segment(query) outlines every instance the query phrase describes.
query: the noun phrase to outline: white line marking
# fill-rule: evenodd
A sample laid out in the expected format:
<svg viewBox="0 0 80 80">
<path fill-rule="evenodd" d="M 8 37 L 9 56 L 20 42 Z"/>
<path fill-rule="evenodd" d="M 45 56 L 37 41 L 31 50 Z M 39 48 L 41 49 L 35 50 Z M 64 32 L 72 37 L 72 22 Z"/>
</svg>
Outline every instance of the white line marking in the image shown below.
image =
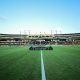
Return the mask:
<svg viewBox="0 0 80 80">
<path fill-rule="evenodd" d="M 41 68 L 42 76 L 42 80 L 46 80 L 45 73 L 44 65 L 43 60 L 42 49 L 41 52 Z"/>
</svg>

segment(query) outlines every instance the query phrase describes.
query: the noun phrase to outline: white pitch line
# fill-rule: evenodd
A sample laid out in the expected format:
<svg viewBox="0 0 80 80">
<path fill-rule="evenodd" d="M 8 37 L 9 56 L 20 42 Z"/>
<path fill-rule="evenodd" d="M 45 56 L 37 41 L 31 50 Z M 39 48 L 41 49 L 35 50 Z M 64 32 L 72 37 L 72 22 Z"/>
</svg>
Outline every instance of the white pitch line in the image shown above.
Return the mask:
<svg viewBox="0 0 80 80">
<path fill-rule="evenodd" d="M 42 49 L 41 52 L 41 68 L 42 76 L 42 80 L 46 80 L 45 73 L 44 64 L 43 60 Z"/>
</svg>

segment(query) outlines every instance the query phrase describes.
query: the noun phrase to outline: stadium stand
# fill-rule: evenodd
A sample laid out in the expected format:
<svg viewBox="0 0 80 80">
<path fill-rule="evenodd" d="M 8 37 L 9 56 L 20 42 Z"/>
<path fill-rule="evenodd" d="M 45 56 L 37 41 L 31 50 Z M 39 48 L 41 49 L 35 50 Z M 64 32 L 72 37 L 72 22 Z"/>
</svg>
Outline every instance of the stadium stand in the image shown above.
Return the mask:
<svg viewBox="0 0 80 80">
<path fill-rule="evenodd" d="M 42 44 L 45 45 L 50 44 L 54 45 L 52 44 L 57 45 L 55 44 L 60 45 L 80 45 L 80 33 L 73 33 L 69 34 L 53 34 L 55 35 L 47 34 L 43 35 L 45 34 L 32 35 L 34 34 L 27 35 L 17 34 L 0 34 L 0 45 L 22 45 L 35 44 L 35 45 L 38 44 Z"/>
</svg>

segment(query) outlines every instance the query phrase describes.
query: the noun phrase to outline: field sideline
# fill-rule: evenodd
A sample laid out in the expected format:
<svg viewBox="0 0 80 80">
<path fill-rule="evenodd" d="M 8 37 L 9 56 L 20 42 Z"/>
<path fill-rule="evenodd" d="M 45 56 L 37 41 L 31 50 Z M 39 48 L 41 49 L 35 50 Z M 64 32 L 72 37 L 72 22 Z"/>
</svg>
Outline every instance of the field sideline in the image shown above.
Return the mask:
<svg viewBox="0 0 80 80">
<path fill-rule="evenodd" d="M 30 51 L 29 52 L 28 47 L 0 47 L 0 79 L 3 80 L 41 80 L 41 55 L 40 51 Z M 42 51 L 44 64 L 46 80 L 80 80 L 80 46 L 53 46 L 53 51 Z"/>
</svg>

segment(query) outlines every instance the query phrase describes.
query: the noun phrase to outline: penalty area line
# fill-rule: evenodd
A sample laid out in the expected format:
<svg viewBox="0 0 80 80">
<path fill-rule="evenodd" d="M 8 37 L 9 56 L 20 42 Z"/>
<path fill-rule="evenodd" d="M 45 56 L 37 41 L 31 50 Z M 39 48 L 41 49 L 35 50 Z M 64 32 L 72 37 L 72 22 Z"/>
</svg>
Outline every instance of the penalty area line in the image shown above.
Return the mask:
<svg viewBox="0 0 80 80">
<path fill-rule="evenodd" d="M 41 70 L 42 76 L 42 80 L 46 80 L 45 72 L 43 59 L 42 50 L 41 51 Z"/>
</svg>

